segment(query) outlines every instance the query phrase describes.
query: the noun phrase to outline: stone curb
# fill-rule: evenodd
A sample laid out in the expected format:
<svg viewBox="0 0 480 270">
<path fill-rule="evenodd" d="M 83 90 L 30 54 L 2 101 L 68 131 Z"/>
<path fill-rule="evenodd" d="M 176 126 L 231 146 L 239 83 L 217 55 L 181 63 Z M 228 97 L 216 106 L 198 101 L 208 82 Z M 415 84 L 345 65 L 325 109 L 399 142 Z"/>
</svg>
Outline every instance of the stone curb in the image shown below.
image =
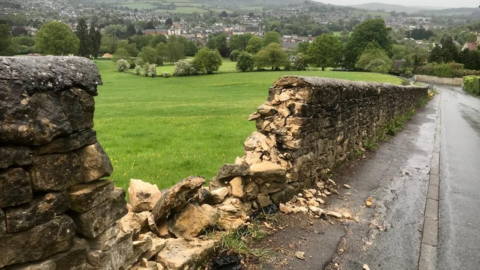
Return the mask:
<svg viewBox="0 0 480 270">
<path fill-rule="evenodd" d="M 441 99 L 437 106 L 437 113 L 434 149 L 430 167 L 429 184 L 426 202 L 422 241 L 418 269 L 421 270 L 433 270 L 437 269 L 437 251 L 439 227 L 439 207 L 440 157 L 441 115 L 440 107 Z"/>
</svg>

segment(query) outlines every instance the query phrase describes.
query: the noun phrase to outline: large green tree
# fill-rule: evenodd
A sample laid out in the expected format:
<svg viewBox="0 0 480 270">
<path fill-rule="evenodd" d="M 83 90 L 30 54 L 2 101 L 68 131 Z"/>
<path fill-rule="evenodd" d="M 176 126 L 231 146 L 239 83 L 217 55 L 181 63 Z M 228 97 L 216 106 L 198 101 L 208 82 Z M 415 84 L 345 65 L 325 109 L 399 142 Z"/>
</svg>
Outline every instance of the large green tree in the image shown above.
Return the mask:
<svg viewBox="0 0 480 270">
<path fill-rule="evenodd" d="M 147 46 L 142 49 L 142 50 L 138 55 L 138 57 L 142 59 L 145 63 L 156 64 L 163 64 L 163 61 L 159 56 L 155 48 L 154 48 L 150 46 Z"/>
<path fill-rule="evenodd" d="M 288 55 L 285 53 L 280 45 L 276 43 L 270 43 L 269 45 L 257 53 L 254 58 L 255 60 L 255 66 L 259 69 L 266 67 L 271 67 L 272 70 L 275 70 L 287 65 L 289 62 Z"/>
<path fill-rule="evenodd" d="M 230 37 L 230 40 L 228 44 L 230 51 L 238 50 L 239 51 L 244 51 L 247 46 L 249 41 L 252 37 L 253 35 L 248 33 L 246 34 L 234 35 Z"/>
<path fill-rule="evenodd" d="M 77 25 L 75 34 L 79 40 L 79 44 L 78 53 L 79 56 L 88 57 L 90 57 L 92 50 L 92 42 L 91 38 L 89 34 L 88 27 L 84 18 L 80 18 Z"/>
<path fill-rule="evenodd" d="M 52 21 L 43 25 L 39 30 L 35 38 L 36 45 L 36 49 L 41 53 L 51 55 L 62 55 L 75 54 L 78 52 L 79 44 L 79 40 L 73 32 L 70 27 L 65 24 L 61 22 Z"/>
<path fill-rule="evenodd" d="M 331 34 L 323 34 L 317 37 L 316 37 L 312 44 L 308 48 L 307 56 L 308 55 L 309 62 L 315 66 L 321 67 L 323 71 L 327 67 L 336 67 L 341 63 L 343 54 L 343 46 L 341 40 Z"/>
<path fill-rule="evenodd" d="M 207 48 L 201 48 L 195 56 L 193 62 L 193 64 L 195 68 L 198 72 L 203 73 L 211 74 L 214 72 L 218 71 L 218 70 L 222 63 L 222 59 L 218 51 L 216 50 L 211 50 Z"/>
<path fill-rule="evenodd" d="M 376 19 L 367 20 L 357 26 L 349 39 L 345 49 L 345 54 L 344 65 L 349 68 L 353 68 L 359 57 L 363 52 L 369 43 L 376 41 L 380 46 L 387 54 L 391 54 L 391 48 L 392 42 L 390 36 L 391 28 L 387 28 L 383 19 L 380 18 Z"/>
<path fill-rule="evenodd" d="M 280 37 L 281 39 L 281 35 L 277 32 L 273 31 L 270 31 L 266 33 L 263 39 L 263 47 L 265 47 L 272 43 L 274 43 L 281 44 Z"/>
<path fill-rule="evenodd" d="M 91 55 L 96 59 L 98 56 L 99 55 L 102 38 L 102 36 L 100 30 L 95 28 L 96 27 L 92 24 L 89 31 L 89 35 L 91 40 Z"/>
<path fill-rule="evenodd" d="M 450 37 L 446 37 L 448 38 L 445 38 L 442 44 L 442 57 L 444 62 L 446 63 L 453 62 L 453 61 L 458 62 L 460 61 L 459 56 L 458 50 L 454 43 L 453 44 L 453 39 Z"/>
<path fill-rule="evenodd" d="M 437 43 L 434 48 L 432 50 L 429 56 L 428 61 L 428 62 L 433 63 L 442 63 L 443 61 L 443 54 L 441 46 L 440 47 Z"/>
<path fill-rule="evenodd" d="M 252 36 L 249 40 L 245 49 L 248 53 L 255 54 L 259 52 L 262 49 L 263 45 L 263 39 L 257 36 Z"/>
<path fill-rule="evenodd" d="M 379 44 L 375 41 L 368 44 L 364 51 L 359 58 L 355 66 L 356 68 L 365 70 L 366 71 L 381 73 L 388 73 L 392 68 L 393 62 L 387 54 Z"/>
<path fill-rule="evenodd" d="M 17 50 L 16 45 L 10 33 L 10 28 L 8 24 L 0 24 L 0 56 L 10 56 L 15 54 Z"/>
</svg>

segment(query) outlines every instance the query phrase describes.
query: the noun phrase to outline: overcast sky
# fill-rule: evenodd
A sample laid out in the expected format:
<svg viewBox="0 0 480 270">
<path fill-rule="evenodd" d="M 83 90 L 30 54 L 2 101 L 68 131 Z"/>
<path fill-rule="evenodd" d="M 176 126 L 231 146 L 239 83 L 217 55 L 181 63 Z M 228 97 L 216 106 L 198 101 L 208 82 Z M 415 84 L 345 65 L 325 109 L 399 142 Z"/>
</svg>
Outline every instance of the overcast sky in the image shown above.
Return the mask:
<svg viewBox="0 0 480 270">
<path fill-rule="evenodd" d="M 448 0 L 380 0 L 382 1 L 374 0 L 316 0 L 320 2 L 338 5 L 350 5 L 361 4 L 365 3 L 378 2 L 390 4 L 395 4 L 407 6 L 411 5 L 414 6 L 423 6 L 444 7 L 450 8 L 453 7 L 479 7 L 479 0 L 458 0 L 454 1 Z"/>
</svg>

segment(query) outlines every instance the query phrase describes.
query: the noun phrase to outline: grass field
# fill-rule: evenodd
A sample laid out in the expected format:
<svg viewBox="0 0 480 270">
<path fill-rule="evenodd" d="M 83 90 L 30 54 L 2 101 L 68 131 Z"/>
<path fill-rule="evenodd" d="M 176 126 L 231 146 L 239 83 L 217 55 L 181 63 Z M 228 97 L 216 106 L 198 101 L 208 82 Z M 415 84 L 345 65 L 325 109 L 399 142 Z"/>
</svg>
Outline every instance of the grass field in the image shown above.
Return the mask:
<svg viewBox="0 0 480 270">
<path fill-rule="evenodd" d="M 99 140 L 111 158 L 115 171 L 112 177 L 120 187 L 127 188 L 130 178 L 141 179 L 157 184 L 161 188 L 167 188 L 189 175 L 200 175 L 209 178 L 213 177 L 220 166 L 225 163 L 233 163 L 236 156 L 243 156 L 243 142 L 250 133 L 256 129 L 254 123 L 247 120 L 248 115 L 267 99 L 268 88 L 275 81 L 284 75 L 304 75 L 356 80 L 400 83 L 400 79 L 392 76 L 368 73 L 353 73 L 326 71 L 288 72 L 265 72 L 233 73 L 186 77 L 158 78 L 148 78 L 116 71 L 114 61 L 97 61 L 104 85 L 99 87 L 99 95 L 96 99 L 95 124 Z"/>
</svg>

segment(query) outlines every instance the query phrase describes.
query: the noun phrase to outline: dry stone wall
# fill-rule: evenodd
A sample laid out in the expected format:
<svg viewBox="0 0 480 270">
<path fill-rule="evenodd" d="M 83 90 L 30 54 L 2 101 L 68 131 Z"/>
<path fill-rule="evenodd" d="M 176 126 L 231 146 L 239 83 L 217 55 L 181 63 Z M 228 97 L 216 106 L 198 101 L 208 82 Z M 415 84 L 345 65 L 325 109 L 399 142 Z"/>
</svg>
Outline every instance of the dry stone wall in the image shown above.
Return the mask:
<svg viewBox="0 0 480 270">
<path fill-rule="evenodd" d="M 83 269 L 133 269 L 137 270 L 196 269 L 213 251 L 221 235 L 248 225 L 251 214 L 270 204 L 287 201 L 302 188 L 315 184 L 314 194 L 327 194 L 334 191 L 334 181 L 323 182 L 320 176 L 335 164 L 346 159 L 369 138 L 394 117 L 404 113 L 427 95 L 427 88 L 407 87 L 384 84 L 358 83 L 308 77 L 287 76 L 276 82 L 269 92 L 269 99 L 249 118 L 257 122 L 257 130 L 244 143 L 246 153 L 233 164 L 223 165 L 207 187 L 205 178 L 193 176 L 184 179 L 163 193 L 155 185 L 132 179 L 128 190 L 130 203 L 126 204 L 124 191 L 114 186 L 114 182 L 106 179 L 113 171 L 109 158 L 98 142 L 93 128 L 94 98 L 101 80 L 95 65 L 87 59 L 71 57 L 40 57 L 36 58 L 0 58 L 0 269 L 40 269 L 44 270 Z"/>
<path fill-rule="evenodd" d="M 96 133 L 93 129 L 94 97 L 97 93 L 97 86 L 102 83 L 96 67 L 92 62 L 84 58 L 56 57 L 41 57 L 37 58 L 0 58 L 0 269 L 113 269 L 106 264 L 124 265 L 123 256 L 128 256 L 129 252 L 125 251 L 120 259 L 113 260 L 110 253 L 119 251 L 114 246 L 126 243 L 127 249 L 133 250 L 131 233 L 108 234 L 117 227 L 116 222 L 127 213 L 124 190 L 115 187 L 113 181 L 103 179 L 114 171 L 109 159 L 96 138 Z"/>
</svg>

